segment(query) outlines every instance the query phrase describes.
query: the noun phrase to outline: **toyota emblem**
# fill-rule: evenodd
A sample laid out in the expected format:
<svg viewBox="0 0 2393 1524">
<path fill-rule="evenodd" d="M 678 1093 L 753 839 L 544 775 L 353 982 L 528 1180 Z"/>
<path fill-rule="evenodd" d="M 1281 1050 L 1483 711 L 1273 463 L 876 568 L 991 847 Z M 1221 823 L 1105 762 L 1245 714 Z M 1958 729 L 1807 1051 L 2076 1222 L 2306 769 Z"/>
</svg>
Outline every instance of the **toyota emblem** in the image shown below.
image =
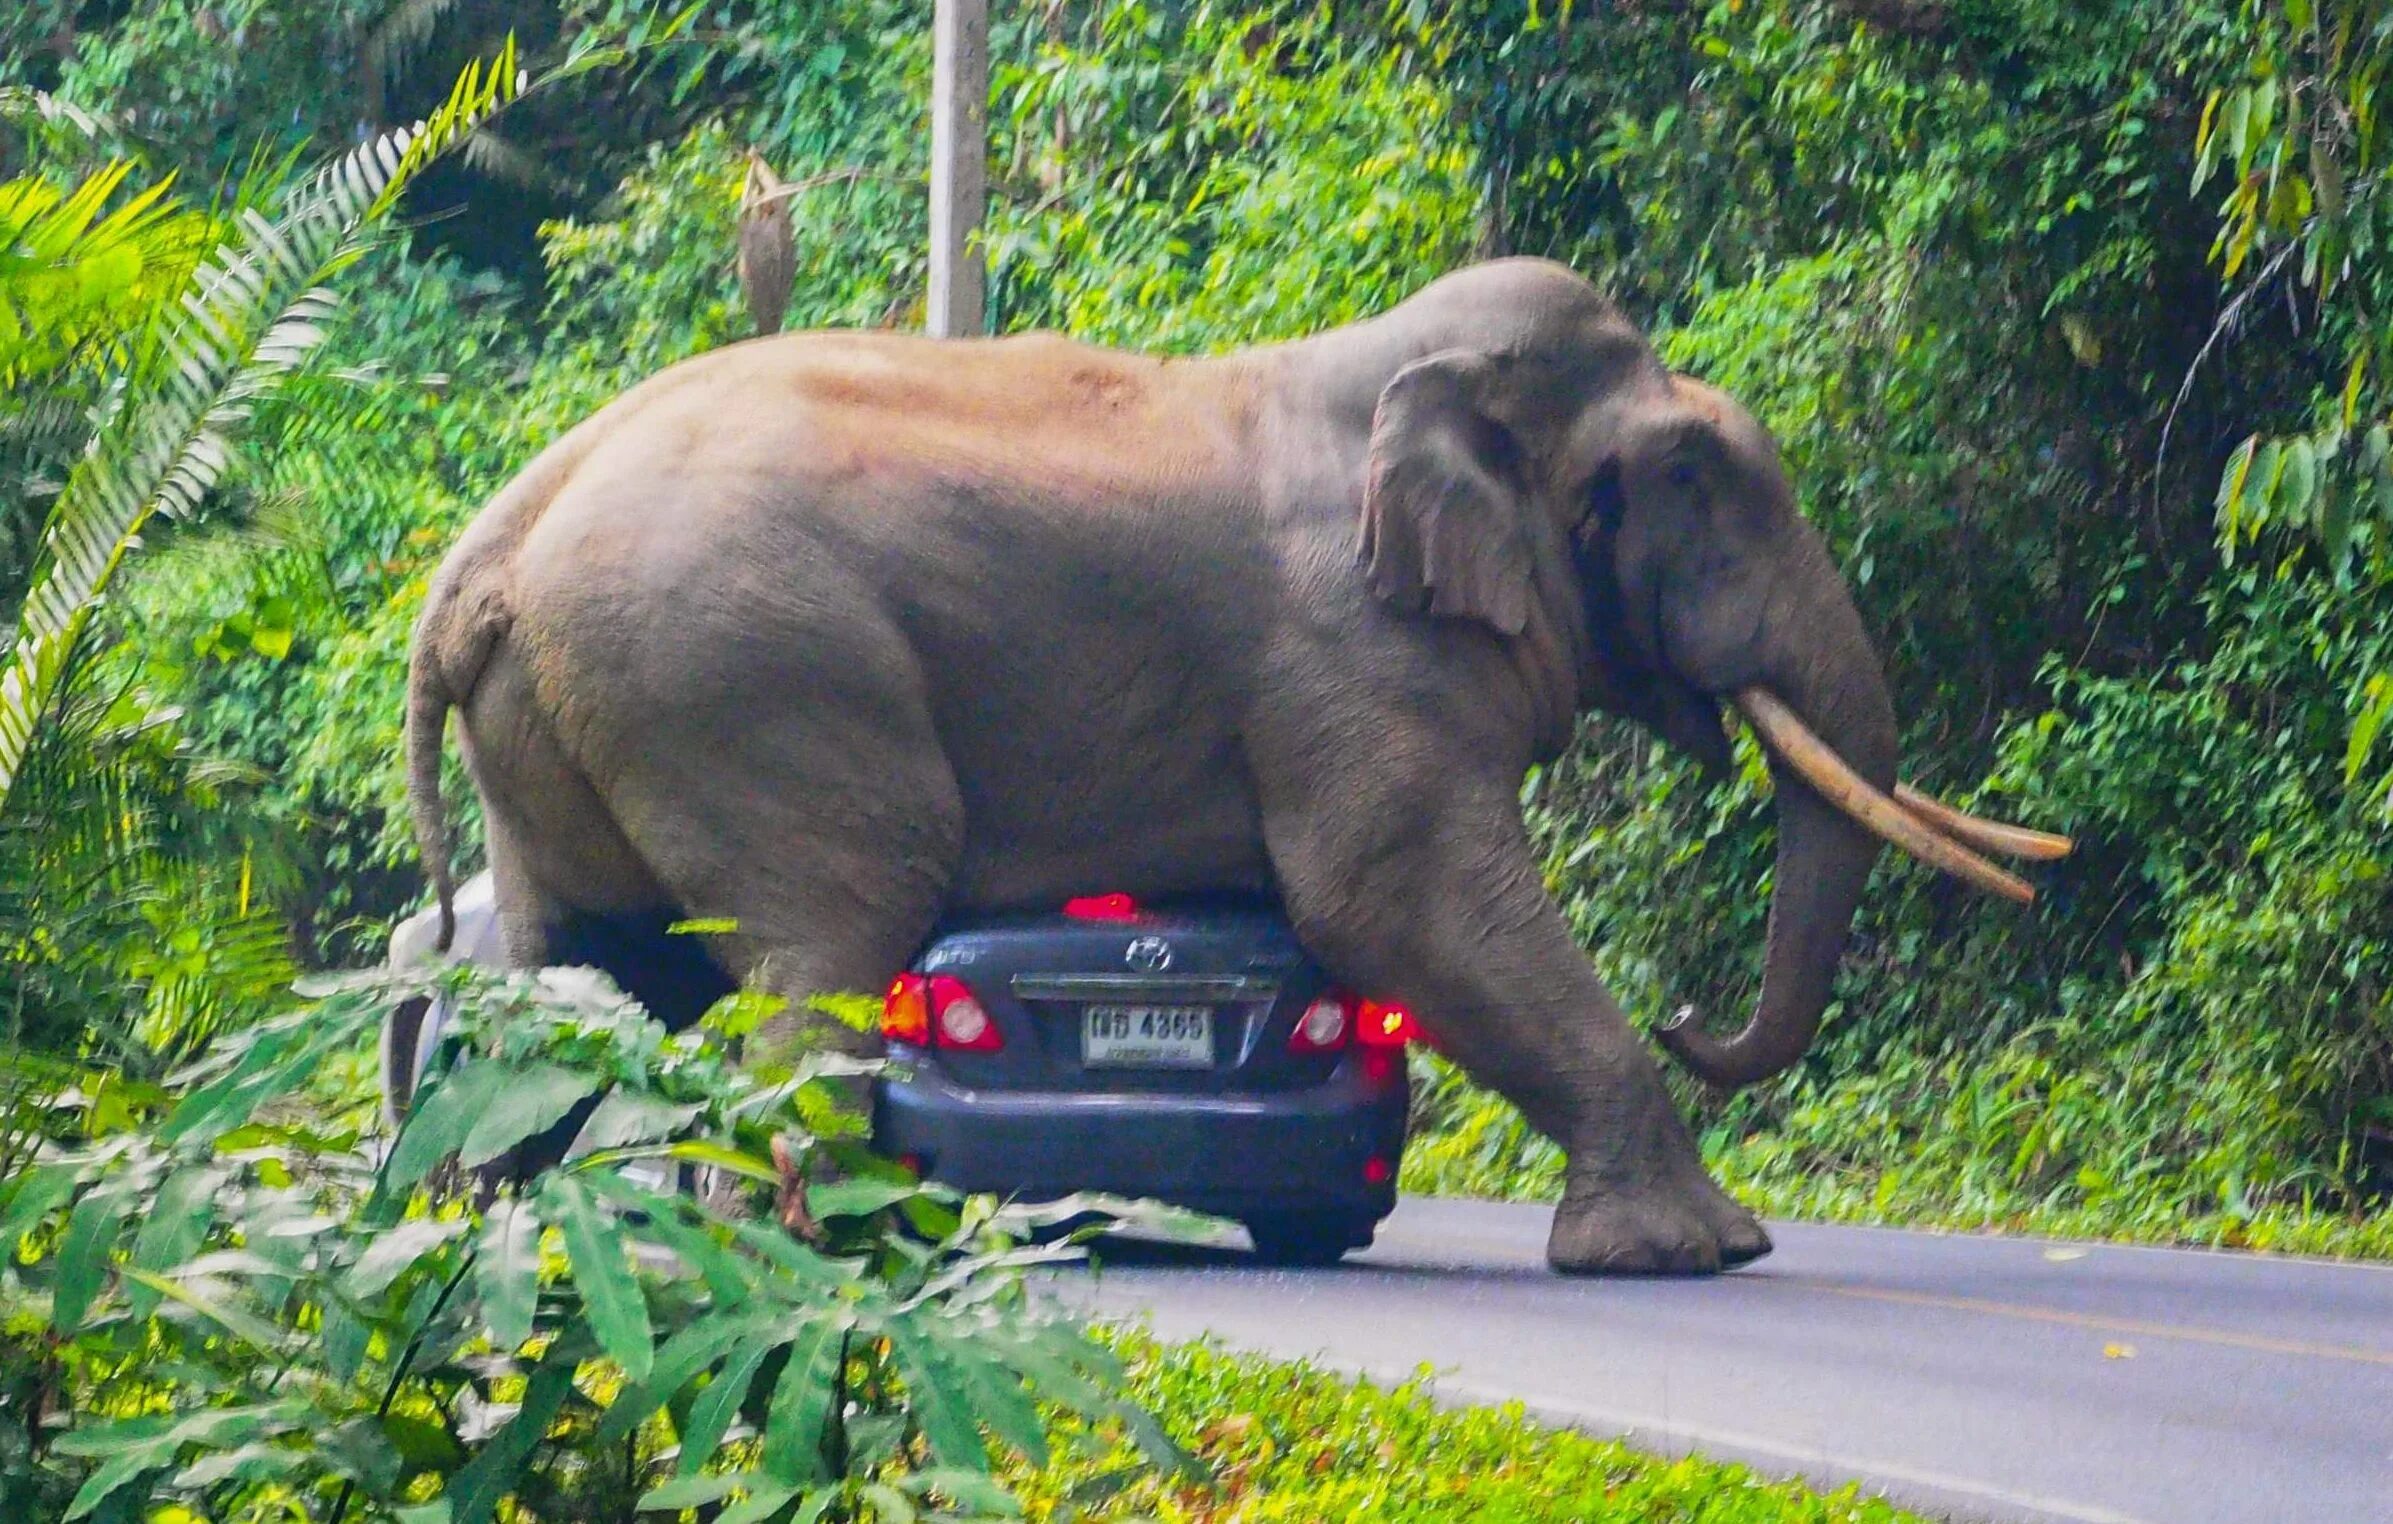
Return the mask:
<svg viewBox="0 0 2393 1524">
<path fill-rule="evenodd" d="M 1144 936 L 1128 942 L 1125 952 L 1125 961 L 1129 967 L 1140 972 L 1155 973 L 1169 968 L 1173 955 L 1171 945 L 1161 937 Z"/>
</svg>

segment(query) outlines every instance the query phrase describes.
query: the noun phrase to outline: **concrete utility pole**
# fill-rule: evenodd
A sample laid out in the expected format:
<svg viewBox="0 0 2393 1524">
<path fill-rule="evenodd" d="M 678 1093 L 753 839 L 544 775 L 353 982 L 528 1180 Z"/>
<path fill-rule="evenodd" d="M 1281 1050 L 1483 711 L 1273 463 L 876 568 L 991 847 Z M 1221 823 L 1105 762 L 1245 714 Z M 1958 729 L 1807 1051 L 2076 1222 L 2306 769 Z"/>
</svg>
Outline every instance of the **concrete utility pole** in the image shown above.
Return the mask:
<svg viewBox="0 0 2393 1524">
<path fill-rule="evenodd" d="M 931 243 L 927 327 L 933 337 L 977 337 L 986 331 L 985 300 L 986 270 L 979 250 L 969 245 L 984 219 L 986 196 L 988 69 L 987 0 L 936 0 L 934 27 L 933 127 L 930 224 Z"/>
</svg>

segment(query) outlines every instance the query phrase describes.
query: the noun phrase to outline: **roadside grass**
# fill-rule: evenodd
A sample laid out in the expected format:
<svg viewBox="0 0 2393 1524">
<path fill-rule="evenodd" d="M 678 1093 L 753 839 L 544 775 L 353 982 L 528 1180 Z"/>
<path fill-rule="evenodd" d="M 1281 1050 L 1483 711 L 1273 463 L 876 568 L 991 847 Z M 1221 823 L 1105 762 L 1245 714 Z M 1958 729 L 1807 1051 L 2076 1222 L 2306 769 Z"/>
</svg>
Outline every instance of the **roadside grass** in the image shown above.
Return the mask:
<svg viewBox="0 0 2393 1524">
<path fill-rule="evenodd" d="M 1533 1421 L 1518 1407 L 1445 1407 L 1433 1401 L 1420 1379 L 1391 1388 L 1203 1345 L 1167 1345 L 1138 1330 L 1116 1327 L 1099 1332 L 1128 1365 L 1130 1398 L 1162 1416 L 1169 1433 L 1216 1473 L 1211 1487 L 1144 1469 L 1129 1439 L 1067 1418 L 1058 1461 L 1039 1471 L 1021 1467 L 1004 1478 L 1032 1520 L 1097 1524 L 1146 1518 L 1168 1524 L 1313 1524 L 1336 1520 L 1415 1524 L 1900 1524 L 1925 1520 L 1851 1488 L 1825 1495 L 1797 1484 L 1768 1481 L 1743 1467 L 1696 1458 L 1671 1460 Z"/>
<path fill-rule="evenodd" d="M 1701 1132 L 1706 1163 L 1725 1187 L 1757 1212 L 1796 1219 L 2393 1260 L 2393 1209 L 2342 1209 L 2326 1188 L 2282 1187 L 2272 1195 L 2233 1177 L 2213 1187 L 2155 1165 L 2130 1127 L 2102 1125 L 2112 1112 L 2097 1076 L 2070 1082 L 2082 1095 L 2013 1085 L 2011 1075 L 1971 1077 L 1948 1066 L 1896 1065 L 1830 1085 L 1779 1092 L 1767 1104 L 1740 1101 Z M 1560 1196 L 1563 1155 L 1528 1127 L 1510 1105 L 1431 1056 L 1416 1063 L 1415 1120 L 1400 1183 L 1411 1194 L 1550 1202 Z M 2054 1123 L 2083 1102 L 2085 1125 L 2065 1129 Z M 1999 1085 L 2001 1107 L 1987 1104 Z"/>
</svg>

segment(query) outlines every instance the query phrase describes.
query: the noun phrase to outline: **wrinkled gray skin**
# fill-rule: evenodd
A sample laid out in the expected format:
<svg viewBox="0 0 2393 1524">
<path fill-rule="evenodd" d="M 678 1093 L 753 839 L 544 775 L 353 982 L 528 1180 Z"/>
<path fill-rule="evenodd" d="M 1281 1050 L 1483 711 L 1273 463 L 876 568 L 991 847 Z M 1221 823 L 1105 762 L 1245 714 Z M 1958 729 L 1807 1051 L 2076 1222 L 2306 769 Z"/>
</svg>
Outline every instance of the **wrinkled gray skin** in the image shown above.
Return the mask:
<svg viewBox="0 0 2393 1524">
<path fill-rule="evenodd" d="M 1460 1063 L 1566 1148 L 1570 1166 L 1548 1253 L 1567 1272 L 1708 1272 L 1768 1252 L 1761 1225 L 1711 1183 L 1650 1059 L 1547 896 L 1516 800 L 1525 768 L 1560 751 L 1586 707 L 1629 713 L 1710 762 L 1725 756 L 1718 700 L 1746 684 L 1768 685 L 1872 783 L 1892 785 L 1895 731 L 1883 679 L 1845 587 L 1794 503 L 1771 440 L 1736 403 L 1665 371 L 1642 336 L 1585 281 L 1562 267 L 1522 259 L 1457 272 L 1382 317 L 1300 342 L 1199 360 L 1153 360 L 1039 335 L 965 344 L 887 335 L 796 335 L 748 342 L 672 367 L 546 450 L 471 526 L 436 577 L 417 635 L 409 712 L 412 780 L 430 862 L 446 862 L 437 752 L 453 705 L 484 805 L 510 956 L 535 965 L 574 918 L 660 909 L 738 923 L 712 946 L 728 971 L 785 994 L 880 988 L 944 911 L 1051 906 L 1073 894 L 1277 885 L 1305 943 L 1344 983 L 1407 1003 Z M 1811 1037 L 1876 846 L 1782 770 L 1780 851 L 1761 1009 L 1747 1031 L 1706 1047 L 1711 1078 L 1740 1083 L 1792 1063 Z"/>
</svg>

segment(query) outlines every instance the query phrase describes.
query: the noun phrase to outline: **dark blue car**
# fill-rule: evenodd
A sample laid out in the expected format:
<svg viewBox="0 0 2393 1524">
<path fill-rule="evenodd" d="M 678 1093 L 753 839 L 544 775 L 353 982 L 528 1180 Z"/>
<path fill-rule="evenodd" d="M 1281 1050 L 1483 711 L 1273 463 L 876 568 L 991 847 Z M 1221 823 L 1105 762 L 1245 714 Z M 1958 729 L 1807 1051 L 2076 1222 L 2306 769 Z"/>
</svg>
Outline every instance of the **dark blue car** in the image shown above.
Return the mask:
<svg viewBox="0 0 2393 1524">
<path fill-rule="evenodd" d="M 893 1068 L 874 1088 L 875 1145 L 931 1178 L 965 1191 L 1039 1202 L 1083 1191 L 1149 1198 L 1243 1222 L 1264 1259 L 1321 1265 L 1366 1244 L 1394 1203 L 1409 1100 L 1403 1049 L 1415 1028 L 1404 1010 L 1338 987 L 1306 955 L 1274 905 L 1253 899 L 1205 898 L 1143 907 L 1106 895 L 1043 914 L 978 919 L 941 928 L 886 993 L 882 1026 Z M 385 1049 L 385 1093 L 403 1098 L 437 1031 L 437 1012 L 395 1015 Z M 460 894 L 458 946 L 495 956 L 494 911 L 483 883 Z M 393 935 L 393 962 L 419 957 L 430 932 L 420 916 Z"/>
<path fill-rule="evenodd" d="M 882 1028 L 899 1071 L 876 1087 L 875 1142 L 928 1176 L 964 1190 L 1037 1200 L 1082 1190 L 1152 1198 L 1241 1221 L 1266 1259 L 1323 1264 L 1370 1242 L 1375 1224 L 1393 1208 L 1409 1096 L 1402 1048 L 1413 1032 L 1409 1015 L 1332 985 L 1269 905 L 1233 900 L 1191 901 L 1142 909 L 1108 896 L 1050 914 L 977 921 L 939 934 L 888 991 Z"/>
</svg>

